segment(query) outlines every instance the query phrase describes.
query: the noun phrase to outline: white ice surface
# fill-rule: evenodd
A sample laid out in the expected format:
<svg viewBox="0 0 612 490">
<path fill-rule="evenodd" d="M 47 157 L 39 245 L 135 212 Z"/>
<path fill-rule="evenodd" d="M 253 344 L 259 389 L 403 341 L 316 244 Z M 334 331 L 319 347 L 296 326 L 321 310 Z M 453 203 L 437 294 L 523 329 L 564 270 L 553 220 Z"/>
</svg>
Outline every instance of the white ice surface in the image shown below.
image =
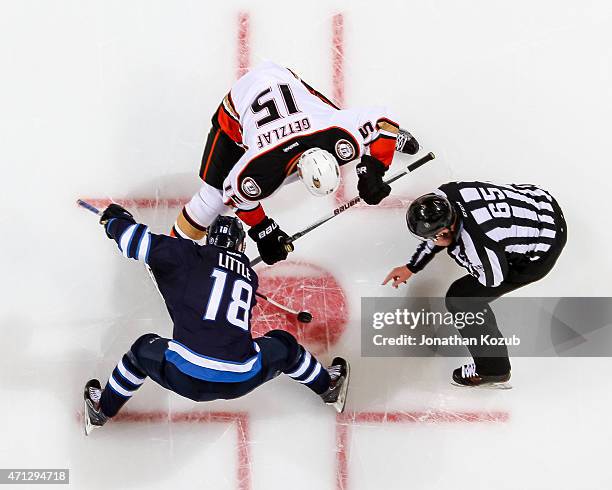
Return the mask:
<svg viewBox="0 0 612 490">
<path fill-rule="evenodd" d="M 259 2 L 4 0 L 0 13 L 0 161 L 4 183 L 0 198 L 2 292 L 0 378 L 0 468 L 71 468 L 72 488 L 340 489 L 337 479 L 336 419 L 308 390 L 287 379 L 277 379 L 241 400 L 197 405 L 147 382 L 125 409 L 174 415 L 189 412 L 247 412 L 250 459 L 240 481 L 236 424 L 167 422 L 116 423 L 84 439 L 77 419 L 83 382 L 94 375 L 105 379 L 121 355 L 140 334 L 151 331 L 169 335 L 169 320 L 142 266 L 122 258 L 92 217 L 73 204 L 77 197 L 187 197 L 198 186 L 197 171 L 211 115 L 236 75 L 236 16 L 242 9 L 250 12 L 252 64 L 266 57 L 291 66 L 322 92 L 331 93 L 331 24 L 333 13 L 344 12 L 346 105 L 387 104 L 437 160 L 394 185 L 394 195 L 411 198 L 451 179 L 538 183 L 555 194 L 566 213 L 570 240 L 554 271 L 546 279 L 515 294 L 534 296 L 612 296 L 611 254 L 609 146 L 612 108 L 612 3 L 604 1 L 403 1 Z M 405 230 L 402 210 L 353 210 L 298 243 L 295 257 L 330 271 L 347 294 L 349 319 L 346 332 L 324 362 L 337 352 L 352 360 L 353 377 L 347 410 L 389 413 L 507 413 L 508 421 L 479 423 L 439 422 L 350 424 L 346 489 L 606 489 L 612 487 L 609 465 L 610 418 L 609 359 L 513 359 L 513 391 L 461 391 L 449 386 L 449 374 L 461 359 L 366 359 L 359 356 L 359 300 L 362 296 L 442 294 L 461 271 L 442 256 L 399 292 L 378 286 L 388 269 L 406 261 L 417 242 Z M 279 192 L 267 205 L 270 213 L 291 233 L 332 208 L 332 200 L 314 200 L 296 187 Z M 134 210 L 158 232 L 167 231 L 178 209 Z M 354 183 L 348 178 L 347 195 L 354 194 Z"/>
</svg>

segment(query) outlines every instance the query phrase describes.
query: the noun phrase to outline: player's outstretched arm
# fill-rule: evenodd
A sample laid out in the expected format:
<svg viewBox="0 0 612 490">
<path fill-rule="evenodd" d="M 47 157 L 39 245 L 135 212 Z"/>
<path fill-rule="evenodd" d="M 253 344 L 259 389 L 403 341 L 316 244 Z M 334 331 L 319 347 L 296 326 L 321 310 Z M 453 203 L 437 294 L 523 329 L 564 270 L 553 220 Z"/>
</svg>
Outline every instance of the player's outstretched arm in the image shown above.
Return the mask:
<svg viewBox="0 0 612 490">
<path fill-rule="evenodd" d="M 406 283 L 409 278 L 414 274 L 406 265 L 396 267 L 389 272 L 383 281 L 382 285 L 386 285 L 389 281 L 393 280 L 392 286 L 397 289 L 400 284 Z"/>
<path fill-rule="evenodd" d="M 420 148 L 417 141 L 408 131 L 401 129 L 397 123 L 387 117 L 381 116 L 374 125 L 364 125 L 359 131 L 361 136 L 364 137 L 369 127 L 372 140 L 368 142 L 368 154 L 363 155 L 360 162 L 356 167 L 359 195 L 363 201 L 370 205 L 376 205 L 391 193 L 391 187 L 383 181 L 383 176 L 390 166 L 396 151 L 409 154 L 416 154 Z"/>
<path fill-rule="evenodd" d="M 262 222 L 248 230 L 249 236 L 256 242 L 261 258 L 266 264 L 270 265 L 286 259 L 289 252 L 294 250 L 293 244 L 289 242 L 289 237 L 278 225 L 273 219 L 266 217 Z"/>
<path fill-rule="evenodd" d="M 112 203 L 102 212 L 99 222 L 102 224 L 108 237 L 118 242 L 126 229 L 136 224 L 136 222 L 132 214 L 120 205 Z"/>
<path fill-rule="evenodd" d="M 360 162 L 356 167 L 356 171 L 358 178 L 358 190 L 360 198 L 368 204 L 373 205 L 379 204 L 382 200 L 390 194 L 391 190 L 390 185 L 384 182 L 383 177 L 388 168 L 378 159 L 369 155 L 363 155 Z"/>
<path fill-rule="evenodd" d="M 386 285 L 389 281 L 393 280 L 392 286 L 396 288 L 401 284 L 406 282 L 416 273 L 422 270 L 435 256 L 440 251 L 444 248 L 436 245 L 431 239 L 420 243 L 407 265 L 396 267 L 390 271 L 383 281 L 382 285 Z"/>
<path fill-rule="evenodd" d="M 289 253 L 294 250 L 293 244 L 288 241 L 289 237 L 287 233 L 283 231 L 273 219 L 267 216 L 261 203 L 242 203 L 236 210 L 236 215 L 246 224 L 250 227 L 248 234 L 258 247 L 258 251 L 262 259 L 266 264 L 270 265 L 286 259 Z"/>
<path fill-rule="evenodd" d="M 154 269 L 162 269 L 177 266 L 188 249 L 195 247 L 192 241 L 181 240 L 162 235 L 157 235 L 150 233 L 148 226 L 136 222 L 132 214 L 121 206 L 113 203 L 105 209 L 100 218 L 100 222 L 104 227 L 107 236 L 118 244 L 119 249 L 125 257 L 143 261 Z"/>
</svg>

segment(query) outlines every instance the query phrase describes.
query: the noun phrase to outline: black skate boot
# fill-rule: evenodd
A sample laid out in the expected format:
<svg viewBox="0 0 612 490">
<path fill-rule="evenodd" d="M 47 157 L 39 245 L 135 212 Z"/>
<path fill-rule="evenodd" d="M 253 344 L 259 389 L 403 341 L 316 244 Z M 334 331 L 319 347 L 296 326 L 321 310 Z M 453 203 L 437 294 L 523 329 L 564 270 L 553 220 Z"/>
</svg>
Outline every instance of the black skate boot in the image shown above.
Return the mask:
<svg viewBox="0 0 612 490">
<path fill-rule="evenodd" d="M 96 428 L 101 427 L 107 422 L 108 418 L 100 409 L 99 406 L 100 398 L 102 393 L 100 381 L 96 379 L 92 379 L 86 383 L 84 390 L 84 424 L 85 434 L 88 435 Z"/>
<path fill-rule="evenodd" d="M 476 367 L 474 363 L 469 363 L 458 368 L 453 371 L 453 383 L 455 386 L 468 387 L 476 387 L 483 386 L 488 388 L 505 389 L 513 388 L 508 382 L 511 376 L 511 372 L 501 375 L 479 375 L 476 370 Z"/>
<path fill-rule="evenodd" d="M 327 391 L 320 395 L 325 403 L 334 407 L 338 413 L 342 413 L 344 410 L 350 377 L 350 367 L 348 363 L 345 359 L 338 357 L 333 359 L 332 363 L 327 369 L 331 379 L 330 387 Z"/>
</svg>

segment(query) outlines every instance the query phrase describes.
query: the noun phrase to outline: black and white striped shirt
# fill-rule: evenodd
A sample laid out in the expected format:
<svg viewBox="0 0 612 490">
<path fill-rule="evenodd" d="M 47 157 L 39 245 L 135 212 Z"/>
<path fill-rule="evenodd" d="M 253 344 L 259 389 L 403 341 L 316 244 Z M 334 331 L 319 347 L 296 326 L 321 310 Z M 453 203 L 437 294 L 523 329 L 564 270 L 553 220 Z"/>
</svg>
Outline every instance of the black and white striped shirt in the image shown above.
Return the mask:
<svg viewBox="0 0 612 490">
<path fill-rule="evenodd" d="M 510 263 L 517 260 L 537 261 L 554 245 L 558 224 L 562 219 L 558 205 L 549 193 L 533 185 L 525 184 L 498 185 L 485 182 L 451 182 L 441 186 L 434 193 L 447 197 L 461 218 L 456 241 L 447 248 L 448 254 L 461 266 L 465 268 L 482 284 L 488 287 L 498 286 L 507 275 Z M 407 266 L 415 273 L 423 269 L 443 247 L 437 246 L 433 240 L 427 240 L 420 244 Z"/>
</svg>

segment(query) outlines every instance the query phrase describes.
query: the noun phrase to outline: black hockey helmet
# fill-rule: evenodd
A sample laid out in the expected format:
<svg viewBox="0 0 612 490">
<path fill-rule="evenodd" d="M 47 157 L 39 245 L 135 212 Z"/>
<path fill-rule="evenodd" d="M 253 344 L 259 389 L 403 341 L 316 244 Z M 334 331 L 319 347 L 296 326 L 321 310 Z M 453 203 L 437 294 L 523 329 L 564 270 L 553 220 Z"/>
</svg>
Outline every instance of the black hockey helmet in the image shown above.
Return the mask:
<svg viewBox="0 0 612 490">
<path fill-rule="evenodd" d="M 421 196 L 413 201 L 408 208 L 406 215 L 406 219 L 409 230 L 419 238 L 428 239 L 434 238 L 442 229 L 449 228 L 455 222 L 456 216 L 455 210 L 447 198 L 432 193 Z"/>
<path fill-rule="evenodd" d="M 234 217 L 219 215 L 213 222 L 208 229 L 207 244 L 236 251 L 243 251 L 244 247 L 246 234 L 240 221 Z"/>
</svg>

